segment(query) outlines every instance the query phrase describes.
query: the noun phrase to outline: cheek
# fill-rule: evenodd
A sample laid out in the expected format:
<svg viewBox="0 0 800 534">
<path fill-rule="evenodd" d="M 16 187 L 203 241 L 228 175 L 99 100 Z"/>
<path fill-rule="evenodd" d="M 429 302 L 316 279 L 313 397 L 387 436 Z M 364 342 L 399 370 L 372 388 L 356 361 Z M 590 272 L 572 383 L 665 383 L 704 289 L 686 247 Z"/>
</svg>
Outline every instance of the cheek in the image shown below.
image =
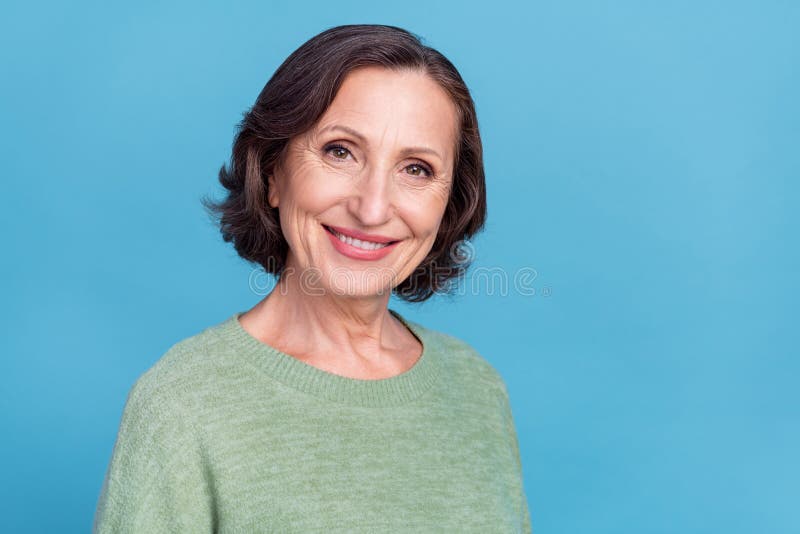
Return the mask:
<svg viewBox="0 0 800 534">
<path fill-rule="evenodd" d="M 436 191 L 432 190 L 421 194 L 410 195 L 410 198 L 405 203 L 404 218 L 411 227 L 415 235 L 421 238 L 433 238 L 438 231 L 446 206 L 448 199 L 447 195 L 445 191 Z"/>
<path fill-rule="evenodd" d="M 318 162 L 308 161 L 296 166 L 288 180 L 286 200 L 293 210 L 300 211 L 305 215 L 320 213 L 345 196 L 347 182 L 328 167 Z"/>
</svg>

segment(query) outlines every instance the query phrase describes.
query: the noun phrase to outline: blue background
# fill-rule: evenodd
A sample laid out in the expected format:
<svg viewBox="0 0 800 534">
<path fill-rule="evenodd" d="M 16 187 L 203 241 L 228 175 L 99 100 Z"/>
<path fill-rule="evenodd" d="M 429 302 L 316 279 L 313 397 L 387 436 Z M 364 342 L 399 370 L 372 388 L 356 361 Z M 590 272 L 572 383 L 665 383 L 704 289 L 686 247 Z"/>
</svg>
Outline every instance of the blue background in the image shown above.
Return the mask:
<svg viewBox="0 0 800 534">
<path fill-rule="evenodd" d="M 396 24 L 422 35 L 456 64 L 474 93 L 484 140 L 490 223 L 475 243 L 477 268 L 535 269 L 534 296 L 480 289 L 418 306 L 390 304 L 410 318 L 468 341 L 501 372 L 510 390 L 534 530 L 539 533 L 779 533 L 800 532 L 800 432 L 797 203 L 800 172 L 800 3 L 775 1 L 443 3 L 297 2 L 66 3 L 5 3 L 0 21 L 2 141 L 2 355 L 0 382 L 3 531 L 11 532 L 88 532 L 128 390 L 171 344 L 256 303 L 263 295 L 250 286 L 251 271 L 201 211 L 200 197 L 221 194 L 215 174 L 229 156 L 235 125 L 281 61 L 308 38 L 333 25 L 362 22 Z"/>
</svg>

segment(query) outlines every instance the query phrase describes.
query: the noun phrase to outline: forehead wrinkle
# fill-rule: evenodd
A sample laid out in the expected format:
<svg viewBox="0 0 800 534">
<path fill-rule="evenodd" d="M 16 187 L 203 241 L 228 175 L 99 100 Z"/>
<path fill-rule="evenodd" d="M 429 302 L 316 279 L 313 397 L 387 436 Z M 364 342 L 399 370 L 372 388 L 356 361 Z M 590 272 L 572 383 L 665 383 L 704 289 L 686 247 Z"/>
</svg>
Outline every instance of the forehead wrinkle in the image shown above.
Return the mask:
<svg viewBox="0 0 800 534">
<path fill-rule="evenodd" d="M 443 156 L 432 148 L 425 146 L 428 143 L 420 144 L 414 144 L 410 146 L 404 146 L 401 144 L 402 130 L 402 124 L 392 124 L 391 120 L 384 123 L 377 146 L 387 145 L 390 147 L 398 147 L 397 152 L 400 157 L 406 157 L 414 153 L 420 152 L 427 153 L 437 156 L 440 160 L 444 160 Z M 396 115 L 396 111 L 391 112 Z M 387 139 L 391 136 L 391 140 Z"/>
<path fill-rule="evenodd" d="M 388 142 L 389 146 L 396 146 L 398 139 L 398 132 L 399 128 L 397 127 L 392 128 L 391 123 L 385 123 L 380 137 L 380 146 L 384 146 L 383 145 L 386 139 L 391 130 L 394 135 L 392 137 L 392 141 Z"/>
</svg>

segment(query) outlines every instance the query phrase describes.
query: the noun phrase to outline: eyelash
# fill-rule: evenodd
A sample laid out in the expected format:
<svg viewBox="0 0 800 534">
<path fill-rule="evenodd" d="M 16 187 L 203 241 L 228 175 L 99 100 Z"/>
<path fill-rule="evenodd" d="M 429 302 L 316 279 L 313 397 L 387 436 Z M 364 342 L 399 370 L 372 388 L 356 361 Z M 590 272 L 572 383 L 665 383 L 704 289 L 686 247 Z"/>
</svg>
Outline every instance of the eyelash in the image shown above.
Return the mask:
<svg viewBox="0 0 800 534">
<path fill-rule="evenodd" d="M 432 170 L 430 166 L 420 161 L 410 164 L 406 168 L 414 166 L 419 167 L 423 172 L 427 173 L 427 178 L 432 178 L 434 175 Z M 335 144 L 325 145 L 324 152 L 328 153 L 332 150 L 337 149 L 346 151 L 350 153 L 349 149 L 339 144 Z M 337 159 L 343 159 L 341 158 L 334 158 Z"/>
</svg>

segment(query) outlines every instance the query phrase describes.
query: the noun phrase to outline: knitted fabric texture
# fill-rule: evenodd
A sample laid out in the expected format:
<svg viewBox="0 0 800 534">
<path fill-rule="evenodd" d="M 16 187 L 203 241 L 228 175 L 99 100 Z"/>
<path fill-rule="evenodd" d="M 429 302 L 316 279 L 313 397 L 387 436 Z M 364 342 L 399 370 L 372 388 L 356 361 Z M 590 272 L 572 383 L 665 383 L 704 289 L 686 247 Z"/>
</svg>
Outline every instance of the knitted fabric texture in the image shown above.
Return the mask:
<svg viewBox="0 0 800 534">
<path fill-rule="evenodd" d="M 128 395 L 98 500 L 92 531 L 98 533 L 218 532 L 223 533 L 341 533 L 420 532 L 531 533 L 531 527 L 516 433 L 505 383 L 492 365 L 464 341 L 413 322 L 389 309 L 422 343 L 423 354 L 409 370 L 387 379 L 365 380 L 346 377 L 319 369 L 259 341 L 242 328 L 237 314 L 173 345 L 152 367 L 138 377 Z"/>
</svg>

